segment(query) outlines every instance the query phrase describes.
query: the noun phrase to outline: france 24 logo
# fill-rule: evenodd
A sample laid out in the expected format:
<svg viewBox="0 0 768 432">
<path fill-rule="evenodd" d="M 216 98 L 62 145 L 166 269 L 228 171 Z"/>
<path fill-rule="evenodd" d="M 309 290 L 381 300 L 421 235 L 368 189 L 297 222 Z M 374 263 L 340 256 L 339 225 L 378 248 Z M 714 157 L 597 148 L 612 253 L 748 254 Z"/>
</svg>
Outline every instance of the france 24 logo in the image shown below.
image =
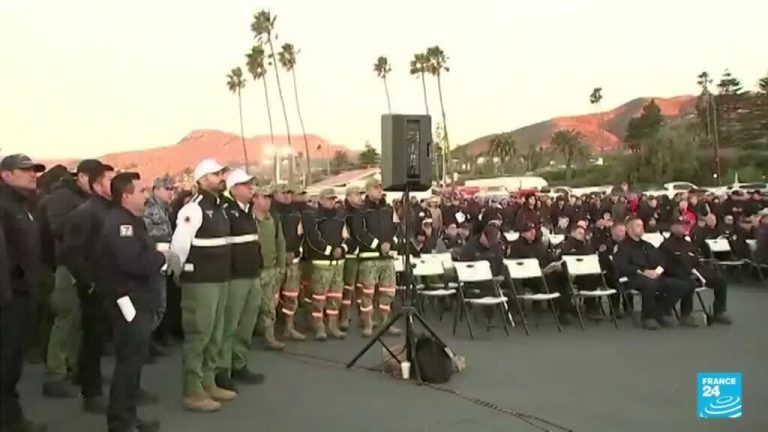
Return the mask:
<svg viewBox="0 0 768 432">
<path fill-rule="evenodd" d="M 697 373 L 697 409 L 699 418 L 738 418 L 742 416 L 742 373 L 707 372 Z"/>
</svg>

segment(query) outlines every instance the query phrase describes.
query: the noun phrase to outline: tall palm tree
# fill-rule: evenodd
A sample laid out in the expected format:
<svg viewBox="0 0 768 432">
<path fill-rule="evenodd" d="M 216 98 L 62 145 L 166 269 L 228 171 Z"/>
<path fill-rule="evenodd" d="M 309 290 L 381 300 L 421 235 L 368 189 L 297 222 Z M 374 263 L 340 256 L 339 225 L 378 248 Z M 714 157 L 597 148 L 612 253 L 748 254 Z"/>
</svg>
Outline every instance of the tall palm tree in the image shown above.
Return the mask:
<svg viewBox="0 0 768 432">
<path fill-rule="evenodd" d="M 384 86 L 386 95 L 388 110 L 389 115 L 392 113 L 390 99 L 387 82 L 387 76 L 392 70 L 391 66 L 388 61 L 387 57 L 383 56 L 379 56 L 376 62 L 373 66 L 373 70 L 376 72 L 378 77 L 382 79 Z"/>
<path fill-rule="evenodd" d="M 300 108 L 296 77 L 295 69 L 296 63 L 296 56 L 300 51 L 295 49 L 293 45 L 289 43 L 286 43 L 282 45 L 278 58 L 280 63 L 284 69 L 292 75 L 293 84 L 296 106 L 302 132 L 304 142 L 305 154 L 305 184 L 309 177 L 311 172 L 309 151 L 309 147 L 302 116 Z"/>
<path fill-rule="evenodd" d="M 427 72 L 434 76 L 437 81 L 439 99 L 441 110 L 444 138 L 445 143 L 444 154 L 445 159 L 444 164 L 446 176 L 450 170 L 450 143 L 442 92 L 441 77 L 442 73 L 451 71 L 447 65 L 448 58 L 439 46 L 434 46 L 427 49 L 427 57 L 428 63 L 427 68 Z"/>
<path fill-rule="evenodd" d="M 429 62 L 429 59 L 426 53 L 416 53 L 410 63 L 410 74 L 419 76 L 422 82 L 423 94 L 426 114 L 429 115 L 429 111 L 427 94 L 425 76 Z"/>
<path fill-rule="evenodd" d="M 291 161 L 289 168 L 288 183 L 293 182 L 294 162 L 294 155 L 289 124 L 286 107 L 279 75 L 279 69 L 275 60 L 275 51 L 273 41 L 273 35 L 275 26 L 276 16 L 272 16 L 268 10 L 260 10 L 254 17 L 251 28 L 255 38 L 262 44 L 266 44 L 269 48 L 268 62 L 274 67 L 275 75 L 284 118 L 287 135 L 288 144 L 291 151 Z"/>
<path fill-rule="evenodd" d="M 249 163 L 246 144 L 244 137 L 244 131 L 243 118 L 242 103 L 241 90 L 245 87 L 246 81 L 240 67 L 237 67 L 232 69 L 230 73 L 227 76 L 227 86 L 229 91 L 237 95 L 238 101 L 240 123 L 241 135 L 241 139 L 243 150 L 245 169 L 247 173 L 249 167 Z"/>
<path fill-rule="evenodd" d="M 493 159 L 498 158 L 500 161 L 501 175 L 505 175 L 506 173 L 505 167 L 508 162 L 512 161 L 516 154 L 516 142 L 512 134 L 507 132 L 508 133 L 499 134 L 492 138 L 489 151 L 489 156 Z"/>
<path fill-rule="evenodd" d="M 261 80 L 264 90 L 264 94 L 269 124 L 270 142 L 272 148 L 274 149 L 274 135 L 273 122 L 271 114 L 271 108 L 267 83 L 265 77 L 267 72 L 265 51 L 261 45 L 257 45 L 252 47 L 250 52 L 246 54 L 246 62 L 247 68 L 255 81 Z M 277 180 L 277 170 L 279 161 L 276 155 L 274 168 L 275 170 L 275 177 Z"/>
<path fill-rule="evenodd" d="M 599 113 L 601 126 L 601 132 L 604 136 L 604 120 L 603 113 L 601 109 L 601 102 L 603 98 L 602 93 L 602 87 L 595 87 L 589 97 L 590 104 L 595 105 L 595 106 Z M 601 145 L 600 152 L 603 153 L 606 151 L 603 145 Z"/>
<path fill-rule="evenodd" d="M 571 170 L 574 165 L 587 159 L 589 155 L 589 151 L 582 134 L 576 130 L 572 129 L 565 129 L 556 131 L 550 141 L 551 151 L 561 156 L 564 161 L 566 169 L 566 182 L 571 181 Z"/>
</svg>

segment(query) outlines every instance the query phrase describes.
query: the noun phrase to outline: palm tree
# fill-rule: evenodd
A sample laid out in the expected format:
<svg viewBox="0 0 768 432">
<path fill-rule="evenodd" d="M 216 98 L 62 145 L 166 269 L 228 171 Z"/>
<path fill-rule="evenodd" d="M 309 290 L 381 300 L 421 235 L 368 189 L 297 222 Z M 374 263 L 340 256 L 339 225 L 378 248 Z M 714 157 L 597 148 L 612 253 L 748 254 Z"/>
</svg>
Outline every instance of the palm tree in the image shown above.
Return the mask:
<svg viewBox="0 0 768 432">
<path fill-rule="evenodd" d="M 511 162 L 515 156 L 516 152 L 516 143 L 512 133 L 505 133 L 499 134 L 492 138 L 489 151 L 489 156 L 493 159 L 498 158 L 500 161 L 501 171 L 501 175 L 505 175 L 506 173 L 505 167 L 507 163 Z"/>
<path fill-rule="evenodd" d="M 245 87 L 246 81 L 240 67 L 235 67 L 227 76 L 227 86 L 229 91 L 237 95 L 238 99 L 239 112 L 240 120 L 241 138 L 244 156 L 245 170 L 248 171 L 249 163 L 246 144 L 244 137 L 243 117 L 241 91 Z"/>
<path fill-rule="evenodd" d="M 410 63 L 410 74 L 420 76 L 422 83 L 424 101 L 426 114 L 429 115 L 429 111 L 426 87 L 425 79 L 425 75 L 427 71 L 427 67 L 429 63 L 429 59 L 426 53 L 416 53 Z"/>
<path fill-rule="evenodd" d="M 279 71 L 275 57 L 275 53 L 272 36 L 274 31 L 276 16 L 273 17 L 268 10 L 260 10 L 254 17 L 251 28 L 255 38 L 262 44 L 266 43 L 269 48 L 269 62 L 274 68 L 277 85 L 283 113 L 287 135 L 288 145 L 291 150 L 291 161 L 289 168 L 288 183 L 293 182 L 294 160 L 294 153 L 292 145 L 289 123 L 279 75 Z"/>
<path fill-rule="evenodd" d="M 564 161 L 566 169 L 566 182 L 571 181 L 571 172 L 573 165 L 587 159 L 589 154 L 588 148 L 584 141 L 583 135 L 579 132 L 573 129 L 565 129 L 555 132 L 550 141 L 551 150 L 562 157 Z"/>
<path fill-rule="evenodd" d="M 307 181 L 311 172 L 309 151 L 309 147 L 302 116 L 300 108 L 295 70 L 296 62 L 296 56 L 301 51 L 295 50 L 293 45 L 289 43 L 286 43 L 282 45 L 279 55 L 279 61 L 283 68 L 292 75 L 294 92 L 297 112 L 299 118 L 304 142 L 305 154 L 305 161 L 306 175 L 304 185 Z"/>
<path fill-rule="evenodd" d="M 599 113 L 601 126 L 601 133 L 605 134 L 604 133 L 604 120 L 603 113 L 601 109 L 601 102 L 603 98 L 602 93 L 602 87 L 595 87 L 589 97 L 590 104 L 595 105 Z M 604 153 L 605 149 L 602 144 L 599 152 Z"/>
<path fill-rule="evenodd" d="M 392 68 L 388 61 L 387 57 L 383 56 L 379 56 L 376 62 L 373 66 L 373 70 L 376 72 L 378 77 L 382 79 L 384 85 L 387 101 L 388 111 L 390 115 L 392 113 L 390 99 L 387 82 L 387 75 L 391 72 Z"/>
<path fill-rule="evenodd" d="M 249 72 L 253 77 L 254 81 L 261 80 L 263 86 L 269 125 L 270 141 L 271 148 L 274 148 L 274 135 L 273 122 L 271 114 L 271 108 L 267 83 L 265 78 L 264 78 L 267 72 L 265 51 L 261 45 L 257 45 L 252 47 L 250 52 L 246 54 L 246 65 Z M 275 172 L 275 178 L 277 178 L 278 161 L 276 155 L 274 168 Z"/>
<path fill-rule="evenodd" d="M 427 49 L 427 61 L 428 59 L 427 71 L 436 78 L 437 82 L 441 111 L 443 130 L 443 137 L 445 142 L 444 155 L 445 159 L 444 163 L 445 171 L 445 175 L 448 175 L 450 168 L 449 164 L 450 144 L 442 93 L 441 78 L 442 71 L 449 72 L 450 70 L 447 64 L 448 58 L 439 46 L 434 46 Z"/>
</svg>

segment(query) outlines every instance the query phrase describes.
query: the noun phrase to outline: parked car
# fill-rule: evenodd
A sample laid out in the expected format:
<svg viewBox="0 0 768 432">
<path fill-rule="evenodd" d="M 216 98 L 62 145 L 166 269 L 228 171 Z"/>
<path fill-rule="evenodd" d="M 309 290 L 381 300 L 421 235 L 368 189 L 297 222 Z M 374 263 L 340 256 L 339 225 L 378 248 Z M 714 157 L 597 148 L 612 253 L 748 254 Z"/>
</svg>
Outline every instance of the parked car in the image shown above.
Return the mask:
<svg viewBox="0 0 768 432">
<path fill-rule="evenodd" d="M 663 189 L 657 190 L 646 191 L 645 194 L 656 196 L 665 195 L 672 198 L 679 193 L 699 189 L 695 184 L 688 182 L 684 182 L 671 182 L 663 184 Z"/>
</svg>

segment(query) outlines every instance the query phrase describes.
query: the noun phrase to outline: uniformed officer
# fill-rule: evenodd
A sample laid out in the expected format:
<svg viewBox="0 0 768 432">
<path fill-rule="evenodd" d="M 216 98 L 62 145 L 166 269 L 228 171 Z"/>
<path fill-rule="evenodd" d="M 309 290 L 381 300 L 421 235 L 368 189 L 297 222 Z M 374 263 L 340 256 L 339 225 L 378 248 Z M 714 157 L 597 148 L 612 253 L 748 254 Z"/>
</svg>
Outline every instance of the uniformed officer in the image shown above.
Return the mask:
<svg viewBox="0 0 768 432">
<path fill-rule="evenodd" d="M 107 306 L 109 319 L 112 323 L 116 362 L 110 390 L 107 424 L 109 432 L 154 431 L 160 429 L 157 421 L 144 421 L 137 418 L 137 405 L 139 400 L 141 373 L 149 346 L 152 332 L 159 321 L 159 312 L 162 306 L 162 282 L 165 277 L 160 271 L 166 270 L 177 275 L 181 272 L 180 260 L 167 249 L 163 252 L 159 251 L 146 229 L 143 219 L 146 191 L 137 173 L 126 172 L 116 175 L 111 182 L 111 193 L 114 204 L 106 218 L 98 243 L 96 259 L 100 282 L 103 286 L 101 292 Z"/>
<path fill-rule="evenodd" d="M 353 300 L 355 297 L 359 302 L 360 296 L 358 289 L 362 287 L 358 282 L 359 259 L 358 258 L 359 244 L 354 235 L 350 235 L 346 243 L 348 247 L 346 254 L 344 265 L 344 286 L 339 317 L 339 326 L 342 331 L 346 331 L 349 327 L 349 323 L 351 316 Z M 360 212 L 364 202 L 365 192 L 363 188 L 356 186 L 351 186 L 346 189 L 345 210 L 345 221 L 348 231 L 351 232 L 352 221 L 354 214 Z"/>
<path fill-rule="evenodd" d="M 265 376 L 253 372 L 247 367 L 253 332 L 257 322 L 263 300 L 263 291 L 259 282 L 259 276 L 263 263 L 260 245 L 258 241 L 258 227 L 251 212 L 253 193 L 252 176 L 237 168 L 228 175 L 226 181 L 229 197 L 224 198 L 224 206 L 229 219 L 231 231 L 229 242 L 232 246 L 232 280 L 230 284 L 225 315 L 224 332 L 218 366 L 220 370 L 216 377 L 216 382 L 219 387 L 235 391 L 234 381 L 246 384 L 257 384 L 263 382 Z"/>
<path fill-rule="evenodd" d="M 659 247 L 665 260 L 667 270 L 670 275 L 682 280 L 689 280 L 695 287 L 697 282 L 712 289 L 714 293 L 714 298 L 712 322 L 723 324 L 731 324 L 731 320 L 725 313 L 726 307 L 727 281 L 709 267 L 702 265 L 700 251 L 687 237 L 685 233 L 686 226 L 680 221 L 674 221 L 671 227 L 671 234 Z M 681 298 L 681 323 L 688 326 L 698 326 L 695 320 L 691 315 L 693 304 L 693 292 Z"/>
<path fill-rule="evenodd" d="M 339 310 L 342 299 L 345 253 L 349 248 L 345 241 L 349 238 L 343 211 L 336 208 L 336 202 L 337 196 L 332 188 L 322 189 L 319 195 L 319 207 L 315 210 L 303 213 L 307 248 L 305 252 L 312 265 L 311 287 L 312 291 L 312 321 L 316 340 L 326 340 L 328 333 L 331 337 L 339 339 L 343 338 L 347 335 L 339 329 Z M 325 326 L 324 318 L 327 318 L 327 334 Z"/>
<path fill-rule="evenodd" d="M 359 245 L 359 255 L 360 261 L 358 273 L 358 281 L 363 285 L 361 299 L 360 314 L 363 325 L 362 337 L 371 337 L 373 328 L 373 298 L 378 283 L 378 308 L 382 322 L 386 322 L 391 312 L 391 305 L 396 292 L 394 263 L 390 253 L 397 228 L 394 221 L 394 209 L 384 201 L 381 182 L 375 178 L 366 182 L 366 197 L 360 212 L 353 214 L 352 225 L 352 233 Z M 393 326 L 389 326 L 389 334 L 399 334 L 400 330 Z"/>
<path fill-rule="evenodd" d="M 303 240 L 302 211 L 306 206 L 301 203 L 293 201 L 293 195 L 298 195 L 295 187 L 283 184 L 276 187 L 271 208 L 279 220 L 285 242 L 285 269 L 281 279 L 282 306 L 281 310 L 285 320 L 285 329 L 292 329 L 284 334 L 288 339 L 304 340 L 305 336 L 296 331 L 294 324 L 301 284 L 301 270 L 300 266 Z"/>
<path fill-rule="evenodd" d="M 102 293 L 104 286 L 99 279 L 100 274 L 96 262 L 97 254 L 95 246 L 102 233 L 103 224 L 112 206 L 110 183 L 115 174 L 111 166 L 103 164 L 89 173 L 89 184 L 91 191 L 90 198 L 69 215 L 64 231 L 61 256 L 63 262 L 71 272 L 78 290 L 81 308 L 82 340 L 79 356 L 79 375 L 83 400 L 83 407 L 86 412 L 104 413 L 106 409 L 106 401 L 103 395 L 101 360 L 108 331 L 107 321 Z"/>
<path fill-rule="evenodd" d="M 225 187 L 223 174 L 226 168 L 212 159 L 205 159 L 198 164 L 193 173 L 199 191 L 178 213 L 177 226 L 172 238 L 171 250 L 179 256 L 183 265 L 181 280 L 183 293 L 181 302 L 183 331 L 185 336 L 182 352 L 183 368 L 183 405 L 188 410 L 204 412 L 216 411 L 221 408 L 220 402 L 233 400 L 237 396 L 235 392 L 218 387 L 215 382 L 216 367 L 223 336 L 225 310 L 232 267 L 231 245 L 227 243 L 232 231 L 220 195 Z"/>
<path fill-rule="evenodd" d="M 0 347 L 2 354 L 0 362 L 0 428 L 4 431 L 35 432 L 48 430 L 45 425 L 33 423 L 25 418 L 19 399 L 19 394 L 16 388 L 21 377 L 23 368 L 24 331 L 31 325 L 30 318 L 33 292 L 39 255 L 38 229 L 29 211 L 29 198 L 35 190 L 37 174 L 45 170 L 43 165 L 35 163 L 26 155 L 16 154 L 7 156 L 0 161 Z"/>
</svg>

